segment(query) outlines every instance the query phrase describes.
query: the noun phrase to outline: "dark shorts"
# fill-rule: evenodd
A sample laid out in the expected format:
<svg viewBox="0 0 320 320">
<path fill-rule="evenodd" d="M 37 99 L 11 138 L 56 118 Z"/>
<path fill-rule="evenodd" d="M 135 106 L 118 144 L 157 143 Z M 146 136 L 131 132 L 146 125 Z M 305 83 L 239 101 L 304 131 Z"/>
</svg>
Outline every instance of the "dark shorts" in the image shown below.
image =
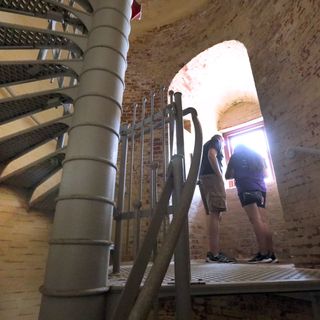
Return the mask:
<svg viewBox="0 0 320 320">
<path fill-rule="evenodd" d="M 266 202 L 266 192 L 256 191 L 246 191 L 248 192 L 243 192 L 238 194 L 242 207 L 243 207 L 250 204 L 256 203 L 258 207 L 265 208 Z"/>
</svg>

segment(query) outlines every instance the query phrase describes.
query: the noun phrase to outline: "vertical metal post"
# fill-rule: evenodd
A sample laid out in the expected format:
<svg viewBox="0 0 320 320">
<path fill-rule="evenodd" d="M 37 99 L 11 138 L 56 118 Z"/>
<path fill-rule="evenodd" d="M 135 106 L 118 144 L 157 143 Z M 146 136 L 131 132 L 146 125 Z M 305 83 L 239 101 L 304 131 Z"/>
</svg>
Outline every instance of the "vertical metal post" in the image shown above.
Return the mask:
<svg viewBox="0 0 320 320">
<path fill-rule="evenodd" d="M 136 116 L 137 104 L 134 104 L 133 107 L 134 111 L 133 112 L 133 121 L 131 125 L 131 145 L 130 166 L 129 186 L 128 197 L 128 212 L 131 212 L 132 206 L 132 182 L 133 176 L 134 162 L 135 142 L 135 134 Z M 129 249 L 130 228 L 130 219 L 128 219 L 127 222 L 126 227 L 127 225 L 126 232 L 126 251 L 128 255 Z"/>
<path fill-rule="evenodd" d="M 74 100 L 75 108 L 72 125 L 69 132 L 68 150 L 63 166 L 63 175 L 59 193 L 51 238 L 44 285 L 40 291 L 43 293 L 39 320 L 105 320 L 105 315 L 109 254 L 111 234 L 117 154 L 121 116 L 127 53 L 129 47 L 128 38 L 130 32 L 131 0 L 111 0 L 99 1 L 89 0 L 95 4 L 92 16 L 92 24 L 88 34 L 87 48 L 84 54 L 83 66 L 79 83 L 78 97 Z"/>
<path fill-rule="evenodd" d="M 140 140 L 140 162 L 139 183 L 139 190 L 138 199 L 135 205 L 136 209 L 135 210 L 135 243 L 134 241 L 135 248 L 134 253 L 136 258 L 140 247 L 140 211 L 142 206 L 143 188 L 143 182 L 144 160 L 144 124 L 145 114 L 146 104 L 146 100 L 144 97 L 142 101 L 141 119 Z"/>
<path fill-rule="evenodd" d="M 176 319 L 183 320 L 191 319 L 192 315 L 190 288 L 190 281 L 191 277 L 190 270 L 189 236 L 188 218 L 186 219 L 182 228 L 181 233 L 176 248 L 174 256 L 175 260 L 175 273 L 176 295 Z M 176 129 L 177 156 L 180 157 L 179 167 L 174 166 L 174 183 L 173 202 L 175 213 L 180 202 L 180 198 L 185 180 L 184 146 L 183 127 L 183 117 L 182 110 L 181 93 L 175 93 Z"/>
<path fill-rule="evenodd" d="M 122 224 L 121 213 L 123 212 L 125 199 L 126 170 L 127 164 L 128 142 L 128 137 L 127 132 L 128 126 L 125 127 L 126 133 L 122 137 L 122 141 L 121 160 L 120 167 L 118 192 L 117 201 L 117 206 L 115 230 L 115 247 L 113 261 L 113 273 L 119 273 L 120 271 L 121 254 L 122 246 Z"/>
<path fill-rule="evenodd" d="M 173 149 L 174 131 L 174 116 L 173 114 L 174 110 L 172 109 L 173 103 L 173 96 L 174 92 L 172 91 L 169 92 L 170 100 L 170 105 L 171 107 L 169 111 L 169 144 L 168 144 L 170 151 L 169 150 L 170 160 L 171 160 L 173 153 Z"/>
<path fill-rule="evenodd" d="M 165 102 L 165 88 L 163 87 L 161 91 L 161 100 L 162 120 L 162 136 L 163 156 L 162 163 L 163 185 L 165 185 L 167 171 L 168 159 L 167 151 L 168 149 L 168 141 L 167 136 L 168 130 L 166 122 L 167 112 Z M 168 218 L 166 217 L 165 216 L 163 223 L 163 236 L 165 236 L 167 229 L 167 222 Z"/>
<path fill-rule="evenodd" d="M 151 113 L 150 120 L 151 118 L 150 127 L 150 210 L 151 214 L 150 219 L 151 220 L 154 213 L 154 209 L 156 204 L 156 194 L 155 196 L 156 188 L 156 170 L 157 168 L 154 163 L 154 120 L 155 104 L 154 100 L 155 98 L 155 94 L 154 91 L 151 95 L 150 104 Z M 157 253 L 157 242 L 155 242 L 153 253 L 153 260 L 156 255 Z"/>
</svg>

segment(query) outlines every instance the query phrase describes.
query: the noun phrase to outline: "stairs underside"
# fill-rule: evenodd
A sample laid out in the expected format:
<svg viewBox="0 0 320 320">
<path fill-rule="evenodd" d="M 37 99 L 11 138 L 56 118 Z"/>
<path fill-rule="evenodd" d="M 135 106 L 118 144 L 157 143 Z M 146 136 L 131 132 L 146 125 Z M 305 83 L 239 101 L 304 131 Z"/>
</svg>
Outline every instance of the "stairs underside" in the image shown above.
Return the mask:
<svg viewBox="0 0 320 320">
<path fill-rule="evenodd" d="M 29 115 L 35 113 L 59 106 L 65 104 L 69 104 L 73 102 L 73 99 L 62 91 L 60 92 L 50 91 L 33 95 L 19 96 L 15 98 L 12 98 L 0 100 L 0 125 Z"/>
<path fill-rule="evenodd" d="M 33 196 L 35 191 L 61 169 L 67 148 L 64 141 L 72 120 L 72 105 L 78 89 L 79 76 L 82 68 L 82 58 L 87 42 L 87 30 L 91 23 L 94 1 L 82 0 L 70 0 L 66 1 L 50 0 L 0 0 L 0 11 L 8 13 L 7 20 L 0 22 L 0 48 L 7 59 L 0 61 L 0 91 L 4 94 L 4 98 L 0 99 L 0 125 L 25 125 L 25 127 L 17 127 L 15 134 L 5 135 L 0 138 L 0 166 L 5 175 L 0 177 L 0 182 L 10 187 L 22 189 L 28 195 L 30 208 L 46 211 L 53 211 L 56 204 L 54 200 L 58 193 L 59 184 L 54 186 L 36 198 Z M 26 164 L 21 168 L 10 173 L 10 163 L 26 155 L 31 162 Z M 48 154 L 35 153 L 33 150 L 52 140 L 52 151 L 48 146 Z M 11 52 L 25 53 L 29 60 L 11 61 Z M 42 87 L 36 83 L 47 79 L 57 84 L 52 85 L 48 82 L 41 82 L 47 85 L 46 91 L 39 91 Z M 50 112 L 50 116 L 46 118 L 46 112 Z M 27 118 L 28 122 L 20 121 Z M 58 150 L 53 150 L 56 144 Z M 52 90 L 53 85 L 58 88 Z"/>
<path fill-rule="evenodd" d="M 5 164 L 28 152 L 42 144 L 43 144 L 65 133 L 68 129 L 70 122 L 70 116 L 66 116 L 57 120 L 42 124 L 26 130 L 19 132 L 7 137 L 0 139 L 0 164 Z"/>
<path fill-rule="evenodd" d="M 6 185 L 15 187 L 23 189 L 28 192 L 32 191 L 44 181 L 61 169 L 63 161 L 65 157 L 65 148 L 59 150 L 26 166 L 8 175 L 1 178 L 0 183 L 4 183 Z"/>
<path fill-rule="evenodd" d="M 59 191 L 59 187 L 58 185 L 51 188 L 39 197 L 29 203 L 29 207 L 33 209 L 35 209 L 45 213 L 48 212 L 54 212 L 55 208 L 55 199 L 57 198 Z"/>
</svg>

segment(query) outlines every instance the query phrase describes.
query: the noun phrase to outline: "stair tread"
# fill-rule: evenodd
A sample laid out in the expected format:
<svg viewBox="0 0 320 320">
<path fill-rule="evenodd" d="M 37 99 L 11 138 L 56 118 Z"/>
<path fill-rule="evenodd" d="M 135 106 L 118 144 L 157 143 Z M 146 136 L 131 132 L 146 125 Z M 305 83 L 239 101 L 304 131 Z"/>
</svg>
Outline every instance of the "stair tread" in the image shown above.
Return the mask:
<svg viewBox="0 0 320 320">
<path fill-rule="evenodd" d="M 85 47 L 86 37 L 78 35 L 36 28 L 19 25 L 0 22 L 0 49 L 14 49 L 18 50 L 27 49 L 47 49 L 51 48 L 56 49 L 62 49 L 69 50 L 81 55 Z"/>
<path fill-rule="evenodd" d="M 63 6 L 57 2 L 58 3 L 53 3 L 48 1 L 40 0 L 30 0 L 26 1 L 12 0 L 5 0 L 0 2 L 0 10 L 9 12 L 14 13 L 27 15 L 50 20 L 62 21 L 71 25 L 77 26 L 82 25 L 81 21 L 74 16 L 70 15 L 70 11 L 68 10 L 68 6 Z"/>
<path fill-rule="evenodd" d="M 59 191 L 59 185 L 57 185 L 51 188 L 43 194 L 29 203 L 29 208 L 34 209 L 44 212 L 53 212 L 55 209 L 55 199 L 57 198 Z"/>
<path fill-rule="evenodd" d="M 69 127 L 69 123 L 71 116 L 67 116 L 60 118 L 31 128 L 0 139 L 0 164 L 6 164 L 10 161 L 15 159 L 56 137 L 61 135 L 67 131 Z"/>
<path fill-rule="evenodd" d="M 13 172 L 8 175 L 1 178 L 0 182 L 10 186 L 26 189 L 27 191 L 35 189 L 39 184 L 59 170 L 62 166 L 62 162 L 65 157 L 65 147 L 40 159 L 20 169 Z"/>
<path fill-rule="evenodd" d="M 22 95 L 12 98 L 0 99 L 0 125 L 8 122 L 13 121 L 25 116 L 59 106 L 63 104 L 71 104 L 73 101 L 72 94 L 72 90 L 77 87 L 70 87 L 65 89 L 44 91 L 33 94 Z"/>
<path fill-rule="evenodd" d="M 11 62 L 0 62 L 0 86 L 14 85 L 17 84 L 57 77 L 69 77 L 78 78 L 77 73 L 65 64 L 69 63 L 67 62 L 51 61 L 52 62 L 41 61 L 41 63 L 35 61 L 21 62 L 9 61 Z"/>
</svg>

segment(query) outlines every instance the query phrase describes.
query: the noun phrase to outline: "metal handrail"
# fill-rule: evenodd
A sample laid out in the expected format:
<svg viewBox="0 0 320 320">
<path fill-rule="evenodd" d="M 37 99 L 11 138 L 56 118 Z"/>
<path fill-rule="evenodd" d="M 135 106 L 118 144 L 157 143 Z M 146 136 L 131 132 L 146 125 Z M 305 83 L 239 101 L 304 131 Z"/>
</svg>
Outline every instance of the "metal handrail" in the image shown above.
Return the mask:
<svg viewBox="0 0 320 320">
<path fill-rule="evenodd" d="M 140 306 L 144 304 L 143 298 L 139 298 L 141 294 L 145 294 L 143 290 L 139 296 L 137 301 L 141 301 L 134 306 L 135 301 L 139 293 L 141 282 L 152 253 L 161 225 L 165 216 L 168 212 L 168 204 L 174 188 L 175 170 L 173 170 L 176 162 L 181 162 L 181 157 L 178 156 L 173 158 L 168 167 L 168 177 L 159 201 L 156 206 L 155 211 L 143 243 L 130 273 L 129 277 L 118 301 L 118 303 L 113 313 L 112 319 L 122 320 L 131 319 L 133 312 L 137 315 L 132 319 L 143 319 L 142 314 L 147 314 L 157 293 L 162 282 L 180 234 L 181 229 L 186 220 L 192 198 L 196 184 L 202 151 L 202 136 L 201 127 L 195 109 L 190 108 L 183 111 L 184 115 L 191 113 L 195 129 L 195 143 L 194 152 L 188 177 L 181 193 L 181 202 L 170 226 L 167 234 L 169 241 L 165 241 L 157 256 L 154 264 L 150 272 L 151 280 L 149 276 L 147 281 L 151 281 L 151 286 L 146 283 L 144 287 L 149 287 L 147 295 L 151 294 L 150 303 L 145 306 Z M 155 283 L 152 274 L 159 278 L 157 283 Z"/>
<path fill-rule="evenodd" d="M 139 292 L 141 282 L 152 253 L 152 251 L 157 240 L 158 233 L 160 229 L 162 221 L 167 209 L 168 203 L 172 193 L 173 187 L 173 177 L 171 173 L 167 180 L 159 201 L 156 207 L 154 215 L 138 255 L 133 266 L 128 279 L 119 299 L 118 303 L 113 314 L 112 319 L 117 320 L 124 320 L 128 319 L 128 316 L 136 298 Z M 171 172 L 171 168 L 169 165 L 168 172 Z"/>
<path fill-rule="evenodd" d="M 180 232 L 187 217 L 193 195 L 196 185 L 202 153 L 202 132 L 200 123 L 195 109 L 189 108 L 187 111 L 191 113 L 195 129 L 195 139 L 194 152 L 188 176 L 181 195 L 181 199 L 177 214 L 174 216 L 161 249 L 160 249 L 146 281 L 129 316 L 128 320 L 141 320 L 146 318 L 157 295 L 167 270 L 176 245 L 179 238 Z"/>
</svg>

